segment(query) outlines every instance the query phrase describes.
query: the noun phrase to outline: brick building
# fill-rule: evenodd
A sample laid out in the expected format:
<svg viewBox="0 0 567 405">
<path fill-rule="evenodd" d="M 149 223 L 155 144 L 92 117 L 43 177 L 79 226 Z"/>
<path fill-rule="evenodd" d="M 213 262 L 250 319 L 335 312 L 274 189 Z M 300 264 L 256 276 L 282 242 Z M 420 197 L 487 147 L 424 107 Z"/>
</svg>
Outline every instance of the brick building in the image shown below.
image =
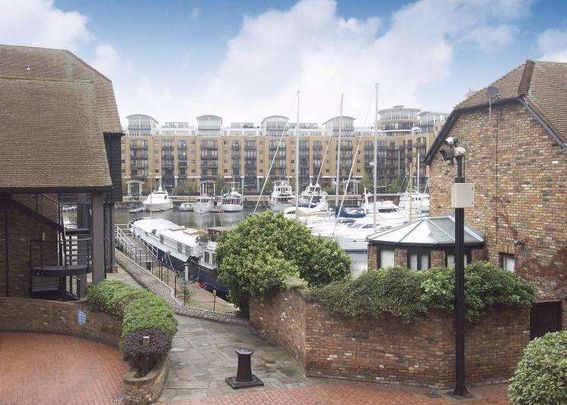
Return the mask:
<svg viewBox="0 0 567 405">
<path fill-rule="evenodd" d="M 450 188 L 456 173 L 455 166 L 443 160 L 439 152 L 446 137 L 455 137 L 466 150 L 465 171 L 466 181 L 475 184 L 475 206 L 465 211 L 465 222 L 481 232 L 485 242 L 484 258 L 535 283 L 539 291 L 539 303 L 532 308 L 532 337 L 546 331 L 559 329 L 566 324 L 566 310 L 561 317 L 567 294 L 567 144 L 567 64 L 533 61 L 529 60 L 491 84 L 496 88 L 487 93 L 493 98 L 489 102 L 486 89 L 478 91 L 456 106 L 437 137 L 424 160 L 430 167 L 431 215 L 451 214 Z"/>
<path fill-rule="evenodd" d="M 79 297 L 84 293 L 88 273 L 92 273 L 93 282 L 102 280 L 112 265 L 114 246 L 112 228 L 112 213 L 114 202 L 121 200 L 120 139 L 122 134 L 111 81 L 71 53 L 65 50 L 0 45 L 0 174 L 0 295 L 65 299 Z M 64 206 L 76 207 L 76 223 L 70 226 Z"/>
<path fill-rule="evenodd" d="M 179 186 L 179 192 L 192 183 L 220 178 L 239 184 L 248 193 L 258 192 L 269 171 L 271 180 L 295 177 L 296 145 L 295 123 L 290 122 L 288 117 L 277 115 L 264 118 L 260 126 L 247 122 L 232 123 L 228 126 L 223 126 L 221 117 L 214 115 L 197 116 L 197 127 L 192 127 L 186 122 L 166 122 L 159 126 L 156 119 L 144 114 L 128 115 L 127 136 L 122 139 L 122 174 L 124 182 L 129 185 L 128 192 L 137 193 L 142 184 L 145 194 L 160 185 L 171 191 Z M 299 136 L 299 182 L 303 186 L 315 181 L 320 173 L 320 185 L 331 188 L 336 176 L 339 126 L 341 125 L 341 154 L 340 171 L 342 180 L 346 180 L 353 165 L 353 179 L 372 178 L 373 146 L 375 137 L 378 145 L 378 176 L 388 184 L 408 177 L 411 172 L 416 185 L 416 156 L 424 156 L 435 137 L 435 128 L 440 129 L 445 114 L 425 112 L 418 117 L 418 109 L 397 107 L 393 109 L 382 110 L 378 134 L 370 127 L 354 127 L 354 117 L 333 117 L 321 125 L 314 123 L 300 123 Z M 423 165 L 420 169 L 420 184 L 425 186 L 427 178 L 427 168 Z M 399 115 L 407 110 L 411 112 L 411 116 Z"/>
</svg>

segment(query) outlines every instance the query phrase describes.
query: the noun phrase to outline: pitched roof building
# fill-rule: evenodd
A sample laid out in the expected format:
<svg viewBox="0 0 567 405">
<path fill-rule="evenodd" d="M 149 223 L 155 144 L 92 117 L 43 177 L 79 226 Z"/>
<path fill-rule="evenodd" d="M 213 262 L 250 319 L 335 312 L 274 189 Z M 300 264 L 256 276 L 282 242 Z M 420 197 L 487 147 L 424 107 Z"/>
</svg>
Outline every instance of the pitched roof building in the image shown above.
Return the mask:
<svg viewBox="0 0 567 405">
<path fill-rule="evenodd" d="M 532 337 L 540 335 L 546 331 L 561 329 L 567 322 L 567 236 L 565 225 L 567 221 L 567 82 L 567 64 L 528 60 L 486 88 L 473 94 L 455 107 L 426 156 L 426 162 L 430 167 L 431 215 L 443 215 L 452 211 L 450 200 L 451 184 L 455 176 L 455 167 L 442 159 L 439 151 L 447 137 L 455 137 L 466 150 L 465 167 L 466 180 L 475 184 L 475 206 L 466 210 L 466 221 L 483 235 L 485 242 L 484 258 L 533 282 L 539 289 L 539 302 L 532 310 Z"/>
</svg>

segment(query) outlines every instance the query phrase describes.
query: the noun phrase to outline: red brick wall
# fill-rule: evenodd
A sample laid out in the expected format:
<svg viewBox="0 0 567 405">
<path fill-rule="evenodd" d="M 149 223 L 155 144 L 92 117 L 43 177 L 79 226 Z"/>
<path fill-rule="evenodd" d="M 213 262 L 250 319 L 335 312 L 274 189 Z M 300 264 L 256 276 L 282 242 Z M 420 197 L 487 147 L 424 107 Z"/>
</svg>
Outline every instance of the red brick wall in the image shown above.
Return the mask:
<svg viewBox="0 0 567 405">
<path fill-rule="evenodd" d="M 250 322 L 274 340 L 291 349 L 303 360 L 306 374 L 310 376 L 321 376 L 374 381 L 388 381 L 433 386 L 450 387 L 454 380 L 454 336 L 452 314 L 441 312 L 406 323 L 392 316 L 384 315 L 380 319 L 368 318 L 345 318 L 329 312 L 318 303 L 307 301 L 297 290 L 266 299 L 253 299 L 250 308 Z M 466 345 L 467 367 L 467 381 L 472 384 L 489 381 L 503 381 L 510 377 L 529 340 L 529 310 L 500 310 L 488 314 L 479 324 L 467 325 Z M 293 309 L 293 316 L 288 315 Z"/>
<path fill-rule="evenodd" d="M 255 297 L 251 299 L 249 314 L 249 320 L 260 332 L 272 340 L 281 345 L 290 348 L 299 360 L 304 361 L 305 353 L 305 301 L 298 291 L 293 290 L 286 294 L 269 297 Z"/>
<path fill-rule="evenodd" d="M 490 121 L 487 108 L 460 114 L 448 135 L 458 138 L 467 151 L 465 171 L 467 181 L 475 184 L 475 208 L 465 210 L 466 223 L 481 232 L 485 237 L 487 258 L 496 265 L 500 265 L 499 252 L 515 254 L 516 258 L 516 272 L 538 285 L 541 299 L 564 299 L 567 295 L 567 233 L 564 228 L 567 221 L 567 153 L 561 149 L 524 107 L 517 103 L 494 108 Z M 431 215 L 443 215 L 452 211 L 450 204 L 450 190 L 447 186 L 455 176 L 455 167 L 442 162 L 437 155 L 430 168 Z M 520 240 L 521 244 L 513 243 Z"/>
<path fill-rule="evenodd" d="M 0 297 L 0 330 L 9 331 L 26 331 L 69 335 L 99 341 L 117 348 L 122 329 L 122 320 L 102 312 L 90 310 L 84 302 L 66 302 L 10 297 Z M 85 325 L 78 324 L 77 314 L 79 310 L 85 312 L 87 316 Z"/>
</svg>

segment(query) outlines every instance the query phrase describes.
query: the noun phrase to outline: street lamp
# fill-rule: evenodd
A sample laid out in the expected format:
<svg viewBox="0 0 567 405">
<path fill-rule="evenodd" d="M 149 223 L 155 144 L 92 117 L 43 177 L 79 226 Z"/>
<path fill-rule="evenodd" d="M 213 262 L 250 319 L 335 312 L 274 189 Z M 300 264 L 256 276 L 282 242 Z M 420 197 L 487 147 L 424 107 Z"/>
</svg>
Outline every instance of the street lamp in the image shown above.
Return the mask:
<svg viewBox="0 0 567 405">
<path fill-rule="evenodd" d="M 466 151 L 463 147 L 458 146 L 458 139 L 449 136 L 444 142 L 445 148 L 440 150 L 444 160 L 455 163 L 457 167 L 457 174 L 453 185 L 452 194 L 452 207 L 454 208 L 455 226 L 455 310 L 454 314 L 455 324 L 455 387 L 453 393 L 454 396 L 467 396 L 467 391 L 465 381 L 465 303 L 464 280 L 464 208 L 473 206 L 474 198 L 474 189 L 472 184 L 465 183 L 465 178 L 463 172 L 463 161 Z"/>
</svg>

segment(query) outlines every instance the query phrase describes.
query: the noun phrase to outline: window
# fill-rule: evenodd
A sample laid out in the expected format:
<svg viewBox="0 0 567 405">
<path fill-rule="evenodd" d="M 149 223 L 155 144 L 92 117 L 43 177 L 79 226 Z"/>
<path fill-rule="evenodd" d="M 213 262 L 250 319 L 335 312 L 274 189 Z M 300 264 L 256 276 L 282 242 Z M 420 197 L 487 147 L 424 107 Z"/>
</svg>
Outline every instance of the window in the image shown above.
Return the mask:
<svg viewBox="0 0 567 405">
<path fill-rule="evenodd" d="M 209 256 L 210 256 L 209 252 L 205 252 L 204 257 L 206 263 L 209 263 Z"/>
<path fill-rule="evenodd" d="M 185 254 L 186 256 L 190 256 L 192 252 L 192 251 L 191 247 L 187 246 L 185 246 Z"/>
<path fill-rule="evenodd" d="M 409 254 L 408 261 L 408 267 L 412 270 L 426 270 L 430 268 L 429 252 L 415 252 Z"/>
<path fill-rule="evenodd" d="M 515 272 L 515 258 L 513 254 L 501 253 L 500 254 L 500 264 L 503 269 L 507 271 L 514 272 Z"/>
<path fill-rule="evenodd" d="M 385 268 L 394 266 L 394 251 L 392 250 L 381 250 L 380 253 L 380 268 Z"/>
<path fill-rule="evenodd" d="M 164 243 L 164 239 L 163 235 L 160 235 L 159 239 L 160 237 L 160 243 L 164 244 L 162 243 Z"/>
<path fill-rule="evenodd" d="M 180 242 L 178 242 L 177 245 L 177 250 L 179 253 L 183 253 L 183 244 Z"/>
<path fill-rule="evenodd" d="M 455 264 L 455 255 L 453 254 L 447 254 L 446 259 L 446 267 L 449 268 L 454 268 Z M 469 262 L 468 260 L 468 256 L 466 253 L 464 256 L 464 265 L 465 265 Z"/>
</svg>

